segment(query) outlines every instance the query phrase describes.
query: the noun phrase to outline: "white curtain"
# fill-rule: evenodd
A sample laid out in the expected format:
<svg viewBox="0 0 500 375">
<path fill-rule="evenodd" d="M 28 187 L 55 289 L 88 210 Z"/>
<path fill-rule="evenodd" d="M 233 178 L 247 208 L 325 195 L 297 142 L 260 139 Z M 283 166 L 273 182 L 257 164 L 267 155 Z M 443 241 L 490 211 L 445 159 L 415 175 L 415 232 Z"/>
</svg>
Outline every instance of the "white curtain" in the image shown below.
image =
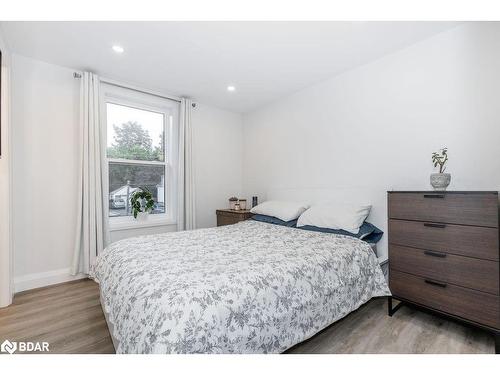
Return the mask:
<svg viewBox="0 0 500 375">
<path fill-rule="evenodd" d="M 193 137 L 191 116 L 192 108 L 192 102 L 190 99 L 182 98 L 181 103 L 179 137 L 179 150 L 178 201 L 178 230 L 190 230 L 196 228 L 195 213 L 195 188 L 194 179 L 193 156 Z"/>
<path fill-rule="evenodd" d="M 77 216 L 78 214 L 76 237 L 73 259 L 72 274 L 83 273 L 88 273 L 90 268 L 94 264 L 96 256 L 104 247 L 107 242 L 107 222 L 104 218 L 102 165 L 103 161 L 103 138 L 101 133 L 100 116 L 99 77 L 92 73 L 84 72 L 81 79 L 80 102 L 80 115 L 79 184 L 79 189 L 77 197 Z"/>
</svg>

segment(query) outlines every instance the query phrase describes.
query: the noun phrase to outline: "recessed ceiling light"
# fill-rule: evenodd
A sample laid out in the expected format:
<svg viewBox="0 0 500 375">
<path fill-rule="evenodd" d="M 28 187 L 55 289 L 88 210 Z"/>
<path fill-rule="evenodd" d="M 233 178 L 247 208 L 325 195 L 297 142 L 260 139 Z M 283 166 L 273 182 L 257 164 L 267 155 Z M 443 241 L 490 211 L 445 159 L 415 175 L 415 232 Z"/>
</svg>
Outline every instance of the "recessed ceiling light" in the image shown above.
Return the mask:
<svg viewBox="0 0 500 375">
<path fill-rule="evenodd" d="M 120 53 L 120 54 L 124 52 L 124 48 L 121 46 L 117 45 L 113 45 L 112 48 L 114 52 L 119 53 Z"/>
<path fill-rule="evenodd" d="M 230 85 L 228 86 L 227 87 L 227 91 L 232 92 L 234 92 L 236 90 L 235 86 Z"/>
</svg>

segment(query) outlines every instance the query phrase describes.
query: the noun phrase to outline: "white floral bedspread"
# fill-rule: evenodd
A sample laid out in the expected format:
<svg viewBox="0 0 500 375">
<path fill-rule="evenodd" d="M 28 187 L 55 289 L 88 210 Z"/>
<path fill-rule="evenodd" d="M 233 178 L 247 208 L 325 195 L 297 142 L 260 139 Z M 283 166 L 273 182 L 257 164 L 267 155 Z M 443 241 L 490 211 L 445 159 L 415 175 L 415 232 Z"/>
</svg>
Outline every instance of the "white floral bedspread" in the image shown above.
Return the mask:
<svg viewBox="0 0 500 375">
<path fill-rule="evenodd" d="M 290 228 L 249 220 L 238 224 L 222 227 L 131 238 L 111 244 L 98 258 L 91 274 L 100 284 L 103 306 L 114 329 L 114 336 L 118 343 L 117 352 L 122 353 L 279 353 L 306 339 L 359 307 L 373 297 L 391 295 L 376 258 L 369 245 L 355 238 Z"/>
</svg>

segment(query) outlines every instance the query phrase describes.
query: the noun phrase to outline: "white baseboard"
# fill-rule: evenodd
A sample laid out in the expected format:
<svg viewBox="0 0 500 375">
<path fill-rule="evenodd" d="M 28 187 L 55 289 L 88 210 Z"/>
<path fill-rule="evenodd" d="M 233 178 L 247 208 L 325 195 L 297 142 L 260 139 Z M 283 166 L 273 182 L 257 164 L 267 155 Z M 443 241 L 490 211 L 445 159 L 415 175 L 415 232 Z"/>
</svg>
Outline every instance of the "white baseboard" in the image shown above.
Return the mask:
<svg viewBox="0 0 500 375">
<path fill-rule="evenodd" d="M 65 268 L 46 272 L 30 274 L 14 278 L 14 289 L 15 293 L 27 290 L 65 282 L 85 278 L 88 276 L 84 274 L 70 275 L 71 269 L 69 268 Z"/>
</svg>

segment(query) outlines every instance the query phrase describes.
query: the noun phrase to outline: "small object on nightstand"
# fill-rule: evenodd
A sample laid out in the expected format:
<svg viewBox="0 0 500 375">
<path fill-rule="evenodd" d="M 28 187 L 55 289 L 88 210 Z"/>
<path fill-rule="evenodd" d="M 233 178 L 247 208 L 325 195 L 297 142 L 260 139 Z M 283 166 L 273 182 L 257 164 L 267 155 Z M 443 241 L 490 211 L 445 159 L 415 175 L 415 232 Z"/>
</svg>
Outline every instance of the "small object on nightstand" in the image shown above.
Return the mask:
<svg viewBox="0 0 500 375">
<path fill-rule="evenodd" d="M 222 209 L 216 210 L 217 220 L 217 226 L 229 225 L 238 223 L 238 222 L 250 219 L 252 215 L 249 210 L 239 210 Z"/>
<path fill-rule="evenodd" d="M 240 211 L 240 205 L 238 201 L 236 204 L 235 202 L 234 209 L 236 211 Z"/>
<path fill-rule="evenodd" d="M 258 198 L 257 196 L 253 196 L 252 199 L 252 208 L 258 205 Z"/>
<path fill-rule="evenodd" d="M 241 210 L 246 210 L 247 206 L 246 199 L 239 199 L 239 205 Z"/>
<path fill-rule="evenodd" d="M 229 198 L 229 209 L 230 209 L 234 210 L 235 209 L 235 205 L 238 201 L 238 198 L 236 197 L 233 197 Z"/>
</svg>

